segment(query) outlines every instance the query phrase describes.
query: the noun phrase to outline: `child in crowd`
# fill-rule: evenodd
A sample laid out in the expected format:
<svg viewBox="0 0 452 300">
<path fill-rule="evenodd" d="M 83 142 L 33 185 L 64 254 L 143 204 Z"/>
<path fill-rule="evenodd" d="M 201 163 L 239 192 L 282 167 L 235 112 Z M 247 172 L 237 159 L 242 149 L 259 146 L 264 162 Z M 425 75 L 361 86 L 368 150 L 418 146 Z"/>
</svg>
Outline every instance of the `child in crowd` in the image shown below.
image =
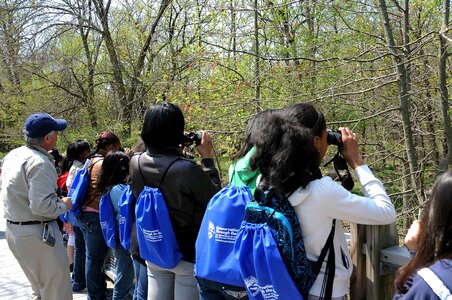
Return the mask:
<svg viewBox="0 0 452 300">
<path fill-rule="evenodd" d="M 234 162 L 229 169 L 229 180 L 232 185 L 240 187 L 241 186 L 248 186 L 251 192 L 253 194 L 257 183 L 257 179 L 260 174 L 259 170 L 255 169 L 256 170 L 251 169 L 250 164 L 251 157 L 255 153 L 254 142 L 255 133 L 267 125 L 267 119 L 275 110 L 266 110 L 257 114 L 249 121 L 245 130 L 244 140 L 241 149 L 233 156 Z M 197 279 L 200 296 L 200 300 L 217 300 L 236 299 L 245 300 L 249 298 L 244 287 L 236 286 L 199 277 Z M 197 251 L 201 251 L 203 255 L 210 255 L 203 249 L 197 249 Z"/>
<path fill-rule="evenodd" d="M 67 249 L 69 257 L 73 256 L 72 285 L 72 290 L 75 292 L 81 292 L 86 288 L 85 269 L 86 256 L 85 251 L 85 243 L 82 231 L 78 225 L 76 220 L 70 212 L 68 215 L 68 223 L 65 224 L 65 231 L 69 234 L 68 247 Z M 65 184 L 68 192 L 69 191 L 76 174 L 83 166 L 90 152 L 90 146 L 88 142 L 80 139 L 72 141 L 67 147 L 66 156 L 70 167 L 67 176 Z"/>
<path fill-rule="evenodd" d="M 123 194 L 127 187 L 127 181 L 129 170 L 129 158 L 124 152 L 119 151 L 115 152 L 111 152 L 105 156 L 98 182 L 98 189 L 104 194 L 109 193 L 114 210 L 118 230 L 117 235 L 119 238 L 119 202 Z M 118 300 L 127 299 L 129 292 L 133 288 L 134 272 L 132 260 L 130 253 L 121 245 L 118 238 L 116 249 L 114 250 L 115 262 L 115 269 L 116 273 L 115 282 L 113 293 L 113 300 Z"/>
<path fill-rule="evenodd" d="M 102 194 L 98 188 L 97 184 L 104 158 L 110 152 L 118 151 L 121 147 L 121 143 L 118 137 L 112 131 L 105 131 L 100 133 L 96 140 L 96 149 L 90 156 L 90 163 L 87 169 L 90 175 L 90 179 L 83 206 L 81 210 L 81 214 L 77 217 L 77 221 L 83 234 L 85 240 L 86 250 L 86 282 L 88 294 L 88 299 L 106 299 L 107 285 L 103 273 L 103 265 L 108 252 L 108 247 L 104 239 L 102 232 L 99 215 L 99 205 Z"/>
</svg>

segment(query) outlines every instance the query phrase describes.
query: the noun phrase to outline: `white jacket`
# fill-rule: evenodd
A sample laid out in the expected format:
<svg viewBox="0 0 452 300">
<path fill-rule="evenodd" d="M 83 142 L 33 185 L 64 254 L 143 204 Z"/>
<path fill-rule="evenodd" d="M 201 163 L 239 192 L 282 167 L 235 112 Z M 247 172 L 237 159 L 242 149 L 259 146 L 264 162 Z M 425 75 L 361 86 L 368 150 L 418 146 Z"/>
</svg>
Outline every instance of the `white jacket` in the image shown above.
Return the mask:
<svg viewBox="0 0 452 300">
<path fill-rule="evenodd" d="M 343 297 L 349 290 L 349 280 L 352 273 L 352 264 L 342 225 L 340 220 L 361 224 L 379 225 L 395 223 L 396 215 L 395 209 L 388 196 L 381 182 L 377 179 L 366 165 L 361 165 L 354 170 L 364 196 L 359 196 L 348 191 L 330 177 L 326 177 L 310 182 L 305 189 L 300 187 L 288 198 L 294 208 L 301 226 L 308 258 L 313 261 L 317 261 L 331 229 L 333 219 L 337 219 L 334 240 L 334 244 L 336 260 L 336 267 L 332 297 Z M 324 263 L 318 277 L 310 291 L 311 295 L 318 296 L 320 295 L 326 263 Z"/>
</svg>

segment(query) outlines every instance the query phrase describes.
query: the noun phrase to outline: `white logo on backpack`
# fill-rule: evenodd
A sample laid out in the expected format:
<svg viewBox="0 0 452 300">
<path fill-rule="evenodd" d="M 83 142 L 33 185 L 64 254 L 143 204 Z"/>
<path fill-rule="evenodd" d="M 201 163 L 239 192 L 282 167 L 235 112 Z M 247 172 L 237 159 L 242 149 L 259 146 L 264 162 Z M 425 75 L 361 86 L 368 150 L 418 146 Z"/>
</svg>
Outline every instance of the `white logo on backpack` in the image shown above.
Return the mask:
<svg viewBox="0 0 452 300">
<path fill-rule="evenodd" d="M 213 222 L 209 221 L 208 228 L 208 238 L 210 239 L 214 237 L 215 233 L 215 226 Z"/>
<path fill-rule="evenodd" d="M 160 230 L 156 229 L 157 230 L 148 230 L 142 229 L 143 234 L 145 239 L 150 242 L 161 242 L 163 239 L 163 234 Z"/>
<path fill-rule="evenodd" d="M 106 229 L 107 227 L 107 221 L 104 221 L 100 222 L 101 229 Z"/>
<path fill-rule="evenodd" d="M 258 279 L 253 276 L 249 277 L 245 279 L 245 284 L 248 291 L 253 297 L 260 293 L 262 293 L 263 298 L 266 300 L 274 300 L 279 299 L 279 295 L 275 290 L 272 285 L 260 286 L 258 281 L 256 280 Z"/>
</svg>

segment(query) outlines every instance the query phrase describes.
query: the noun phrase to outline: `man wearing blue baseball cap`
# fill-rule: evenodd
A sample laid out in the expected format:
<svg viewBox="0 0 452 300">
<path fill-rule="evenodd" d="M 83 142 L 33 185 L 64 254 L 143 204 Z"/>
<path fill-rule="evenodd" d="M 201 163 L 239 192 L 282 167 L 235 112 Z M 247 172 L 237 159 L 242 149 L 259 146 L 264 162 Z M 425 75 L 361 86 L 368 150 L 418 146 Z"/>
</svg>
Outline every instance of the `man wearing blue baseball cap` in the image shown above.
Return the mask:
<svg viewBox="0 0 452 300">
<path fill-rule="evenodd" d="M 57 175 L 52 156 L 47 152 L 55 147 L 59 132 L 64 130 L 68 126 L 65 119 L 56 119 L 45 113 L 36 113 L 28 117 L 23 128 L 26 144 L 9 152 L 4 159 L 2 169 L 2 181 L 1 195 L 4 205 L 4 213 L 6 221 L 6 238 L 10 249 L 13 253 L 31 284 L 32 290 L 32 299 L 72 299 L 72 293 L 68 258 L 64 247 L 62 235 L 57 225 L 56 218 L 70 209 L 72 205 L 70 198 L 57 198 Z"/>
</svg>

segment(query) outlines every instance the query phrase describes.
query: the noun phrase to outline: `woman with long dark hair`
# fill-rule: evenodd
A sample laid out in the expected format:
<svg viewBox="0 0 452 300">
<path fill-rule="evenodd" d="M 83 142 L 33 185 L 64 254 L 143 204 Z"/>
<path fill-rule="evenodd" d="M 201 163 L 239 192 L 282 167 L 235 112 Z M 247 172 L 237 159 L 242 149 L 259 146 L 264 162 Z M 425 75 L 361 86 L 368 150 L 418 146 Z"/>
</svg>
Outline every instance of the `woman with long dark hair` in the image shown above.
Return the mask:
<svg viewBox="0 0 452 300">
<path fill-rule="evenodd" d="M 430 199 L 425 207 L 419 222 L 419 227 L 417 249 L 414 255 L 409 262 L 398 271 L 395 281 L 397 292 L 394 299 L 448 299 L 452 298 L 452 190 L 452 171 L 448 171 L 437 178 Z"/>
<path fill-rule="evenodd" d="M 341 128 L 343 147 L 342 153 L 349 166 L 354 170 L 364 196 L 359 196 L 350 192 L 327 176 L 322 176 L 320 165 L 328 149 L 326 121 L 322 113 L 309 104 L 302 103 L 283 108 L 279 114 L 274 114 L 271 121 L 255 140 L 256 152 L 253 157 L 251 166 L 260 170 L 262 178 L 255 192 L 256 200 L 270 188 L 286 196 L 280 201 L 289 201 L 293 207 L 300 223 L 306 252 L 308 259 L 316 262 L 331 230 L 335 219 L 338 219 L 333 240 L 335 261 L 333 281 L 331 299 L 345 299 L 352 270 L 352 266 L 343 228 L 339 220 L 363 224 L 389 224 L 395 221 L 395 210 L 381 183 L 364 163 L 359 151 L 356 136 L 349 128 Z M 324 263 L 313 285 L 310 289 L 308 299 L 319 299 L 322 295 L 322 284 L 327 269 Z"/>
<path fill-rule="evenodd" d="M 200 144 L 196 147 L 201 157 L 203 168 L 194 161 L 183 156 L 181 146 L 184 142 L 184 132 L 185 122 L 183 114 L 178 106 L 171 103 L 163 102 L 151 106 L 146 112 L 141 134 L 143 140 L 146 146 L 146 152 L 132 157 L 130 165 L 131 186 L 136 199 L 145 186 L 152 187 L 158 187 L 163 195 L 168 211 L 172 227 L 182 258 L 173 269 L 169 269 L 161 267 L 149 261 L 146 261 L 148 274 L 148 300 L 197 299 L 198 295 L 194 274 L 195 244 L 204 212 L 211 197 L 218 191 L 220 184 L 219 176 L 212 157 L 212 141 L 210 135 L 203 130 Z M 132 255 L 136 254 L 132 239 L 131 249 Z"/>
</svg>

